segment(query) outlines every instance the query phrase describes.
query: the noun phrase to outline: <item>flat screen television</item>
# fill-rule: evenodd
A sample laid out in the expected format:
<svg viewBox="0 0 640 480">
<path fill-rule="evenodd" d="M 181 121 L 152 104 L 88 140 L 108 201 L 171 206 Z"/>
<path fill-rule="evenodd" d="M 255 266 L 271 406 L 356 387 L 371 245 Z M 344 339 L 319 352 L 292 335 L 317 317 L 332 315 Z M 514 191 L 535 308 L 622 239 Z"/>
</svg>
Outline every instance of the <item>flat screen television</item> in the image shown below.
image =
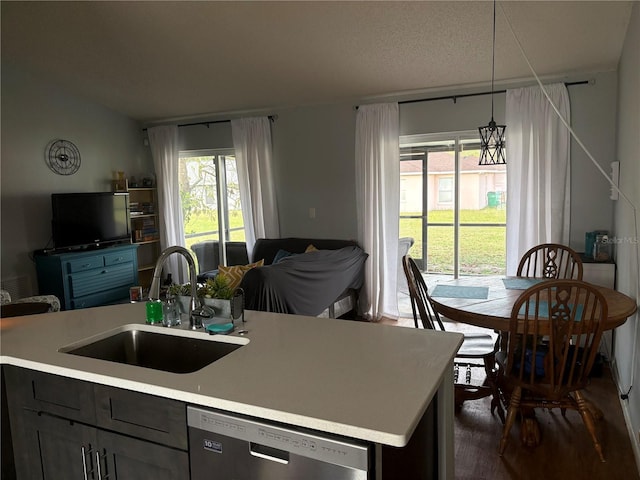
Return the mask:
<svg viewBox="0 0 640 480">
<path fill-rule="evenodd" d="M 55 249 L 71 249 L 94 248 L 131 241 L 129 205 L 129 193 L 97 192 L 85 193 L 58 193 L 52 194 L 52 237 Z"/>
</svg>

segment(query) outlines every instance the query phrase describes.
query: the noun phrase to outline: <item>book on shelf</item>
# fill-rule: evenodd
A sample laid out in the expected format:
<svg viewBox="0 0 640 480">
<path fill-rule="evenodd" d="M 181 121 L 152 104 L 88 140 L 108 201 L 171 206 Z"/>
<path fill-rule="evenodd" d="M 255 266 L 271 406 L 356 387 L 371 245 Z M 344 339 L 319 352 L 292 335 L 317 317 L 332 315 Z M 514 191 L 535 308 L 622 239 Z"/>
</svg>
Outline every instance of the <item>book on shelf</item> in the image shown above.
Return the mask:
<svg viewBox="0 0 640 480">
<path fill-rule="evenodd" d="M 154 205 L 153 203 L 147 202 L 142 202 L 141 206 L 141 210 L 146 213 L 148 214 L 152 214 L 155 212 Z"/>
<path fill-rule="evenodd" d="M 135 229 L 134 232 L 134 241 L 138 242 L 159 240 L 159 234 L 156 229 Z"/>
</svg>

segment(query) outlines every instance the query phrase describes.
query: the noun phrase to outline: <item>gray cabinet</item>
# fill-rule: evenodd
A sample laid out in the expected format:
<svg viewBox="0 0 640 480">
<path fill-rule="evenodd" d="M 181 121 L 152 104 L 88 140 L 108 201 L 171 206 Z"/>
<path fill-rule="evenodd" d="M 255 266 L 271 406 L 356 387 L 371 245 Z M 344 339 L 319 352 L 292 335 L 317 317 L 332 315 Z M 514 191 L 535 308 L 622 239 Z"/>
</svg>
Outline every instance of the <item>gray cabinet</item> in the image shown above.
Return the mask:
<svg viewBox="0 0 640 480">
<path fill-rule="evenodd" d="M 11 366 L 2 366 L 6 379 L 6 390 L 17 479 L 56 479 L 67 478 L 90 479 L 130 479 L 189 480 L 189 475 L 186 406 L 181 402 Z"/>
<path fill-rule="evenodd" d="M 37 275 L 40 294 L 54 294 L 60 299 L 64 310 L 92 307 L 129 299 L 129 288 L 138 284 L 138 276 L 137 245 L 127 244 L 103 249 L 80 252 L 70 252 L 35 256 Z"/>
<path fill-rule="evenodd" d="M 14 445 L 16 456 L 17 479 L 79 479 L 98 479 L 95 467 L 93 452 L 95 444 L 95 429 L 76 422 L 29 410 L 25 410 L 21 415 L 21 427 L 18 438 L 14 438 Z"/>
<path fill-rule="evenodd" d="M 160 445 L 121 435 L 114 434 L 103 430 L 98 430 L 98 440 L 101 475 L 97 478 L 106 479 L 142 479 L 165 480 L 189 480 L 188 452 L 179 451 Z"/>
</svg>

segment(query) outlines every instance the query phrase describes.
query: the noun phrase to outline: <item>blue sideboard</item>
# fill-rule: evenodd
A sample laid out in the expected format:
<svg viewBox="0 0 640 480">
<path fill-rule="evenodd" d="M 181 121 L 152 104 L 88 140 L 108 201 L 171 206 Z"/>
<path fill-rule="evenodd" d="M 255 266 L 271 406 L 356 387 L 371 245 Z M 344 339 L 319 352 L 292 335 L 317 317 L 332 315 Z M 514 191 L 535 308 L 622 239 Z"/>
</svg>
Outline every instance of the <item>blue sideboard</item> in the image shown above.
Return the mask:
<svg viewBox="0 0 640 480">
<path fill-rule="evenodd" d="M 85 308 L 115 303 L 129 298 L 129 288 L 138 284 L 137 244 L 127 244 L 92 250 L 76 252 L 55 253 L 35 256 L 38 284 L 40 294 L 55 294 L 61 301 L 62 310 Z"/>
</svg>

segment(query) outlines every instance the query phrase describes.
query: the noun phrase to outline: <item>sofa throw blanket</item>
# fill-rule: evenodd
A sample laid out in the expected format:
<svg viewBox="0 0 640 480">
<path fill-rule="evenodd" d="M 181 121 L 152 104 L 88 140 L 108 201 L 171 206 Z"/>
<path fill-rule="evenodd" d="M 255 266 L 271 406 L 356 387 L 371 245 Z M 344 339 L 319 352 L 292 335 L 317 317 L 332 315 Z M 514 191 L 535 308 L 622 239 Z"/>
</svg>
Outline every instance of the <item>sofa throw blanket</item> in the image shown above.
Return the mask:
<svg viewBox="0 0 640 480">
<path fill-rule="evenodd" d="M 249 270 L 245 275 L 241 285 L 245 293 L 245 309 L 291 314 L 317 316 L 332 304 L 346 289 L 358 289 L 362 287 L 364 279 L 364 263 L 368 256 L 359 246 L 350 246 L 335 250 L 320 250 L 288 256 L 277 263 Z"/>
</svg>

